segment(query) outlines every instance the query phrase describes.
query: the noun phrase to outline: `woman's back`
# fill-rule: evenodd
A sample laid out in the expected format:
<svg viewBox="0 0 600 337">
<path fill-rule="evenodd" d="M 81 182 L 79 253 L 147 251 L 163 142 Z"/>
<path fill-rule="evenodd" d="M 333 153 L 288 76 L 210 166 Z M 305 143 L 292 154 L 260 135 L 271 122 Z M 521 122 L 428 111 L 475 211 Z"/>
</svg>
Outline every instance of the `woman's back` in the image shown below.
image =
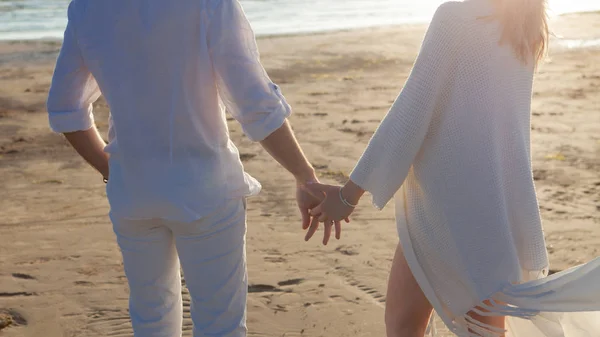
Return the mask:
<svg viewBox="0 0 600 337">
<path fill-rule="evenodd" d="M 537 279 L 548 275 L 548 262 L 531 167 L 530 136 L 530 113 L 534 65 L 545 50 L 547 30 L 543 0 L 468 0 L 441 4 L 434 15 L 411 73 L 403 89 L 372 138 L 341 193 L 341 201 L 320 209 L 322 217 L 332 220 L 342 219 L 348 213 L 338 210 L 348 206 L 346 198 L 354 203 L 363 191 L 371 192 L 375 206 L 382 209 L 395 194 L 397 224 L 400 240 L 390 278 L 386 319 L 388 330 L 397 335 L 423 335 L 433 307 L 451 331 L 460 336 L 566 336 L 593 335 L 595 313 L 588 315 L 548 315 L 547 312 L 592 311 L 599 309 L 597 294 L 600 260 L 551 277 Z M 534 319 L 530 321 L 508 319 L 510 333 L 504 333 L 504 316 Z"/>
<path fill-rule="evenodd" d="M 530 108 L 534 65 L 520 61 L 509 45 L 499 45 L 502 32 L 500 23 L 490 18 L 495 10 L 491 2 L 486 0 L 468 0 L 463 2 L 449 2 L 440 6 L 433 18 L 410 76 L 398 98 L 373 138 L 351 176 L 352 180 L 364 189 L 373 192 L 375 205 L 382 208 L 395 193 L 398 228 L 403 247 L 413 247 L 414 258 L 427 267 L 419 284 L 430 283 L 432 292 L 453 295 L 440 298 L 451 312 L 466 312 L 497 291 L 500 282 L 519 282 L 544 272 L 548 264 L 531 169 L 529 135 Z"/>
<path fill-rule="evenodd" d="M 463 273 L 467 286 L 464 290 L 475 289 L 482 295 L 489 295 L 497 290 L 497 284 L 489 281 L 505 278 L 512 282 L 519 282 L 541 273 L 548 264 L 531 167 L 530 144 L 530 111 L 534 65 L 521 62 L 509 45 L 500 45 L 501 28 L 499 23 L 483 18 L 493 13 L 492 8 L 486 1 L 455 2 L 457 17 L 462 23 L 456 47 L 458 51 L 440 76 L 446 76 L 447 80 L 441 91 L 424 141 L 405 183 L 406 192 L 399 202 L 407 207 L 398 207 L 413 234 L 430 241 L 431 247 L 440 247 L 437 251 L 426 250 L 420 251 L 434 266 L 429 276 L 443 293 L 456 293 L 460 286 L 443 281 L 448 272 L 448 257 L 457 257 L 466 262 L 469 270 Z M 461 309 L 473 307 L 473 303 L 453 303 L 445 304 L 465 306 Z M 432 235 L 437 228 L 440 232 Z"/>
</svg>

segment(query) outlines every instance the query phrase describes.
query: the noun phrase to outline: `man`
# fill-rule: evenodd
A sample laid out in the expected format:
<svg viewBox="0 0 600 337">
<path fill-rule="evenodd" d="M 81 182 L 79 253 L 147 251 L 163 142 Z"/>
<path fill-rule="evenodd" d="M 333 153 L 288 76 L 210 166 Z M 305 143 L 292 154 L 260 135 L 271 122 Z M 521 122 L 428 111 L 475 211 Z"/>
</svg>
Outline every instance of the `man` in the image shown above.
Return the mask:
<svg viewBox="0 0 600 337">
<path fill-rule="evenodd" d="M 111 208 L 110 215 L 121 251 L 130 288 L 130 313 L 136 337 L 172 337 L 182 335 L 182 312 L 180 262 L 191 294 L 194 336 L 246 336 L 245 311 L 247 291 L 245 255 L 245 197 L 259 193 L 260 184 L 243 170 L 238 151 L 229 138 L 223 103 L 229 113 L 241 124 L 246 135 L 263 146 L 275 159 L 295 177 L 298 185 L 297 197 L 305 229 L 311 220 L 307 211 L 320 201 L 303 191 L 303 184 L 316 181 L 314 170 L 303 154 L 286 119 L 292 112 L 280 90 L 269 78 L 261 65 L 253 33 L 238 0 L 187 0 L 175 1 L 153 0 L 106 1 L 76 0 L 69 5 L 69 19 L 47 102 L 51 127 L 56 132 L 62 133 L 82 157 L 101 173 L 107 185 L 107 194 Z M 109 143 L 105 144 L 94 125 L 92 105 L 102 93 L 110 106 Z"/>
</svg>

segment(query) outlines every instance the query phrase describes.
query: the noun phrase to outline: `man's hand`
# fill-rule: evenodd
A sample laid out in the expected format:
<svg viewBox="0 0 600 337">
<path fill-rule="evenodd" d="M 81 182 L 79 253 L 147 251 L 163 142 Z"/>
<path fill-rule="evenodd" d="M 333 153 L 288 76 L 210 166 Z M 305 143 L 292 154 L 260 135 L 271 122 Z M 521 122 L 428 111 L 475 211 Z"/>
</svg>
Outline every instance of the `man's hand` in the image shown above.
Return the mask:
<svg viewBox="0 0 600 337">
<path fill-rule="evenodd" d="M 283 125 L 260 142 L 263 147 L 268 151 L 270 155 L 295 177 L 297 184 L 297 189 L 296 193 L 298 206 L 301 213 L 303 229 L 313 228 L 317 228 L 319 224 L 319 217 L 310 217 L 309 210 L 317 207 L 325 199 L 325 193 L 308 188 L 311 184 L 319 184 L 314 170 L 311 164 L 309 163 L 296 140 L 288 121 L 285 121 Z M 336 237 L 340 237 L 340 231 L 336 231 Z M 350 220 L 346 219 L 347 223 Z M 342 228 L 338 226 L 335 228 Z"/>
<path fill-rule="evenodd" d="M 337 196 L 340 188 L 339 186 L 324 185 L 316 183 L 308 187 L 312 194 L 321 193 L 325 196 L 321 203 L 309 211 L 309 216 L 313 217 L 305 237 L 305 241 L 309 241 L 316 232 L 320 222 L 324 222 L 324 231 L 323 244 L 327 245 L 331 236 L 333 227 L 335 227 L 335 236 L 338 241 L 341 237 L 341 219 L 347 219 L 353 210 L 344 205 Z"/>
<path fill-rule="evenodd" d="M 350 180 L 344 187 L 314 183 L 307 185 L 306 187 L 311 195 L 321 195 L 325 197 L 320 204 L 309 211 L 309 215 L 313 218 L 306 234 L 305 241 L 309 241 L 318 229 L 320 222 L 324 222 L 324 231 L 323 244 L 327 245 L 332 233 L 332 229 L 335 228 L 335 237 L 339 240 L 341 236 L 341 220 L 349 221 L 349 216 L 354 212 L 354 207 L 364 193 L 362 189 Z"/>
</svg>

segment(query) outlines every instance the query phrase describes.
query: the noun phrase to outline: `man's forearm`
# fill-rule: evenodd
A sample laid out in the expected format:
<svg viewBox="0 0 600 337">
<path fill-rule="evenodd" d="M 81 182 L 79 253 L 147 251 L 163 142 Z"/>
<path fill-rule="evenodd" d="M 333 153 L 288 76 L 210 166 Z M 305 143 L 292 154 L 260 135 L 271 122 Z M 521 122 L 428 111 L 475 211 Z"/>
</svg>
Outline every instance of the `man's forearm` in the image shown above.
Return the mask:
<svg viewBox="0 0 600 337">
<path fill-rule="evenodd" d="M 103 175 L 103 177 L 108 178 L 109 174 L 108 161 L 108 154 L 103 151 L 106 144 L 99 133 L 95 126 L 89 129 L 84 131 L 78 131 L 70 133 L 65 133 L 65 137 L 77 152 L 92 166 Z"/>
<path fill-rule="evenodd" d="M 316 176 L 313 168 L 302 151 L 287 120 L 284 124 L 261 142 L 261 144 L 273 158 L 283 166 L 287 170 L 292 173 L 298 182 L 302 183 L 316 180 Z"/>
</svg>

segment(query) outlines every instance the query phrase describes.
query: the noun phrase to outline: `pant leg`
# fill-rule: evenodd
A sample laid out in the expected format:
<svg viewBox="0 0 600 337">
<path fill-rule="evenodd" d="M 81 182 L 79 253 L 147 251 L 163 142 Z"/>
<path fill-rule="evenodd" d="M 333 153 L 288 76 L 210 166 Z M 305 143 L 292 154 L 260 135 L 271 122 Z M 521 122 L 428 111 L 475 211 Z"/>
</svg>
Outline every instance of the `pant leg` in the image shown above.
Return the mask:
<svg viewBox="0 0 600 337">
<path fill-rule="evenodd" d="M 180 259 L 191 298 L 191 314 L 194 325 L 194 337 L 246 337 L 246 315 L 247 281 L 245 246 L 246 222 L 245 199 L 237 199 L 227 203 L 211 214 L 193 223 L 179 223 L 172 226 Z"/>
<path fill-rule="evenodd" d="M 130 314 L 135 337 L 179 337 L 182 333 L 182 310 L 180 267 L 172 233 L 170 229 L 160 220 L 122 220 L 113 218 L 113 227 L 122 253 L 125 273 L 127 277 L 130 289 Z"/>
</svg>

